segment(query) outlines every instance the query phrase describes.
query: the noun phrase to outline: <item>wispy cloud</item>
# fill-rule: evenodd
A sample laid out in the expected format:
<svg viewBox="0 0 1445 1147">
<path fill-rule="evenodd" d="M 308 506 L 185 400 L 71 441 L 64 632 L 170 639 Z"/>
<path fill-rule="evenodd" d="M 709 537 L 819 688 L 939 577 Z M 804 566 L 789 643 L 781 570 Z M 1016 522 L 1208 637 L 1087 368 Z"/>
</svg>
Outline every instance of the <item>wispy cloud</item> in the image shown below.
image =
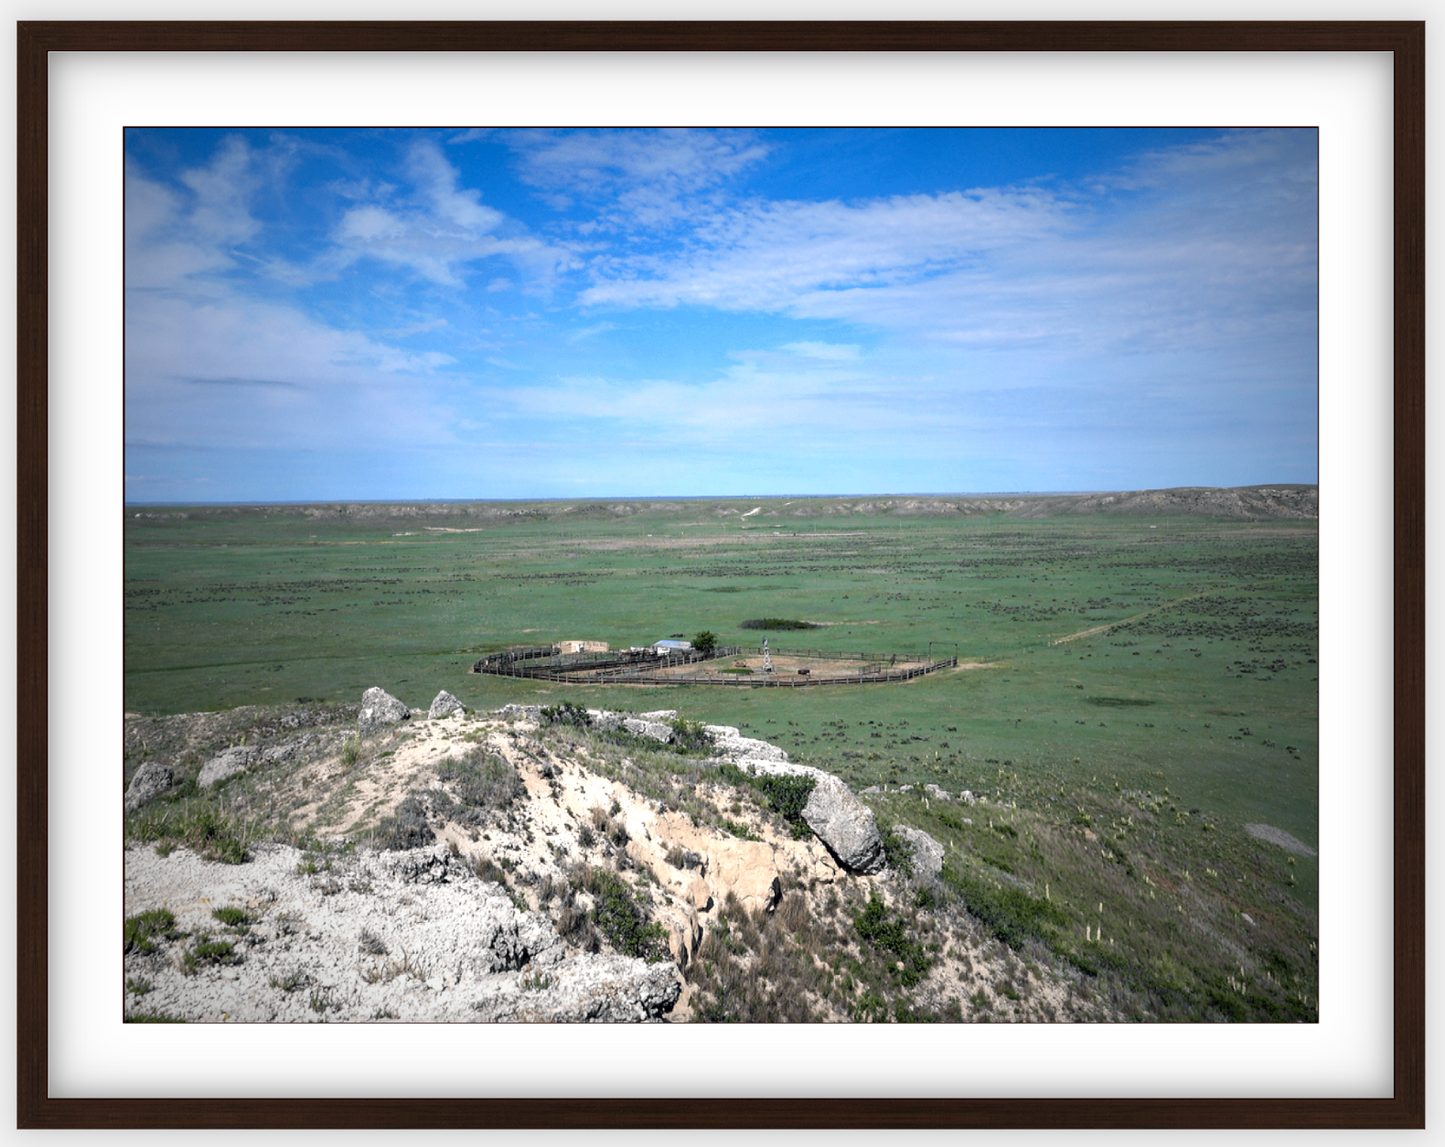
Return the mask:
<svg viewBox="0 0 1445 1147">
<path fill-rule="evenodd" d="M 617 325 L 609 322 L 601 322 L 580 329 L 573 332 L 566 337 L 566 341 L 570 344 L 574 344 L 582 340 L 587 339 L 606 332 L 618 329 Z"/>
<path fill-rule="evenodd" d="M 518 155 L 521 179 L 548 194 L 550 203 L 562 210 L 579 201 L 600 207 L 597 222 L 625 229 L 667 227 L 693 210 L 699 197 L 764 159 L 770 148 L 752 133 L 739 131 L 693 131 L 677 129 L 656 131 L 528 131 L 509 133 L 506 138 Z"/>
<path fill-rule="evenodd" d="M 859 358 L 860 346 L 853 344 L 832 344 L 810 341 L 785 344 L 782 349 L 804 357 L 836 361 L 851 361 Z"/>
<path fill-rule="evenodd" d="M 860 203 L 754 202 L 702 219 L 680 251 L 599 261 L 596 282 L 580 295 L 584 305 L 669 307 L 692 303 L 731 310 L 816 311 L 818 294 L 915 283 L 964 266 L 1005 245 L 1056 238 L 1069 226 L 1068 204 L 1042 191 L 985 191 L 899 197 Z"/>
<path fill-rule="evenodd" d="M 470 264 L 504 257 L 544 283 L 550 283 L 557 272 L 577 263 L 573 253 L 526 234 L 507 234 L 507 218 L 481 202 L 479 190 L 460 187 L 457 172 L 431 139 L 416 140 L 408 153 L 406 167 L 412 189 L 411 194 L 362 204 L 345 211 L 331 238 L 350 260 L 368 258 L 406 267 L 435 283 L 451 287 L 464 287 L 465 270 Z"/>
</svg>

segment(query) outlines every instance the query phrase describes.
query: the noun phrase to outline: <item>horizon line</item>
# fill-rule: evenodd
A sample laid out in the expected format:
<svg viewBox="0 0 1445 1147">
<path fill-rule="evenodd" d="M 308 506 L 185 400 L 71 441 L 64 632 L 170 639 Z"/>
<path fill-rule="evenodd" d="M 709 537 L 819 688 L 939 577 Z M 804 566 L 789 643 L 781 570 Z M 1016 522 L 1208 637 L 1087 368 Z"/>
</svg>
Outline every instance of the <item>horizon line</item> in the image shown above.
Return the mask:
<svg viewBox="0 0 1445 1147">
<path fill-rule="evenodd" d="M 795 493 L 765 494 L 671 495 L 665 494 L 599 495 L 580 497 L 450 497 L 376 498 L 352 497 L 304 499 L 123 501 L 123 506 L 213 506 L 217 507 L 339 505 L 491 504 L 641 501 L 771 501 L 780 499 L 809 500 L 868 498 L 985 498 L 1020 497 L 1084 497 L 1093 495 L 1198 490 L 1246 490 L 1283 487 L 1318 488 L 1317 482 L 1268 482 L 1231 486 L 1208 486 L 1204 485 L 1075 490 L 1027 490 L 810 494 Z"/>
</svg>

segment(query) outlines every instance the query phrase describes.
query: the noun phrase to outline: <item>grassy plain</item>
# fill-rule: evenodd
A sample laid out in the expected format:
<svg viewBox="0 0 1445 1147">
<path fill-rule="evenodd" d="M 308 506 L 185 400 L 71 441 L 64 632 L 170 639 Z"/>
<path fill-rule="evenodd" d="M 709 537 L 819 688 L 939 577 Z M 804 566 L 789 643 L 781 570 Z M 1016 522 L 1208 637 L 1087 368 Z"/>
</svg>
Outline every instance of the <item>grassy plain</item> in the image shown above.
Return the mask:
<svg viewBox="0 0 1445 1147">
<path fill-rule="evenodd" d="M 1033 940 L 1150 998 L 1151 1014 L 1249 1019 L 1315 1018 L 1317 857 L 1291 854 L 1244 833 L 1245 823 L 1271 824 L 1317 849 L 1317 524 L 1314 520 L 1222 521 L 1193 516 L 906 514 L 888 500 L 760 500 L 339 508 L 127 507 L 125 580 L 125 708 L 155 714 L 315 700 L 353 701 L 374 684 L 421 708 L 443 687 L 473 708 L 558 701 L 634 710 L 677 708 L 689 719 L 736 725 L 863 786 L 932 783 L 989 797 L 971 809 L 894 791 L 876 799 L 880 816 L 921 826 L 950 846 L 952 888 L 987 914 L 993 896 L 1001 936 Z M 509 646 L 587 637 L 626 647 L 708 628 L 725 644 L 755 646 L 764 634 L 741 627 L 758 617 L 808 619 L 820 628 L 771 635 L 773 647 L 958 655 L 962 666 L 900 685 L 776 687 L 567 687 L 467 673 L 473 658 Z"/>
</svg>

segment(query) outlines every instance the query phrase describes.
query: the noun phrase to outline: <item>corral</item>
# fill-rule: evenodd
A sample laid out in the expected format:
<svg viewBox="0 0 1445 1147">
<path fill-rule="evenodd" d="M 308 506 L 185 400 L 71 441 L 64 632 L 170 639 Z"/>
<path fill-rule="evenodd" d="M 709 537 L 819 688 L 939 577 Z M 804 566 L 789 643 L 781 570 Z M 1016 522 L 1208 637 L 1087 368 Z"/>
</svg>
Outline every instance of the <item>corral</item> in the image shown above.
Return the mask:
<svg viewBox="0 0 1445 1147">
<path fill-rule="evenodd" d="M 832 684 L 871 684 L 908 681 L 939 669 L 958 666 L 957 655 L 935 659 L 932 655 L 831 652 L 804 649 L 720 647 L 710 652 L 659 652 L 652 648 L 600 653 L 560 653 L 548 646 L 520 647 L 476 660 L 470 672 L 578 684 L 647 685 L 712 685 L 792 688 Z"/>
</svg>

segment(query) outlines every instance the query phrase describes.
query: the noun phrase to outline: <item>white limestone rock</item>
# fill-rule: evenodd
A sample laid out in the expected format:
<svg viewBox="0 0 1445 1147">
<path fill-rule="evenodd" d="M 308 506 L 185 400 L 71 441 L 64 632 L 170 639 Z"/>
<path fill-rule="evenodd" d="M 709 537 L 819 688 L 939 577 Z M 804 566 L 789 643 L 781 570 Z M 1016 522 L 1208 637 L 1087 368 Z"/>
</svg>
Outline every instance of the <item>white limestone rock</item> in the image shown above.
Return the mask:
<svg viewBox="0 0 1445 1147">
<path fill-rule="evenodd" d="M 936 877 L 941 873 L 945 852 L 944 846 L 929 834 L 911 827 L 900 824 L 894 826 L 894 832 L 909 845 L 913 855 L 914 874 L 919 877 L 930 878 Z"/>
<path fill-rule="evenodd" d="M 845 869 L 853 873 L 864 875 L 876 874 L 884 868 L 885 858 L 880 835 L 873 812 L 837 777 L 825 775 L 815 786 L 802 812 L 803 819 Z"/>
<path fill-rule="evenodd" d="M 431 702 L 427 715 L 429 719 L 438 719 L 457 713 L 465 712 L 465 708 L 457 698 L 446 690 L 441 690 Z"/>
<path fill-rule="evenodd" d="M 246 770 L 260 759 L 261 753 L 256 746 L 236 746 L 226 750 L 216 757 L 209 760 L 204 764 L 198 777 L 198 786 L 202 789 L 209 789 L 225 779 Z"/>
<path fill-rule="evenodd" d="M 500 977 L 488 982 L 471 1005 L 479 1020 L 491 1022 L 616 1023 L 659 1021 L 675 1004 L 682 987 L 674 965 L 614 955 L 582 955 L 569 958 L 546 970 Z"/>
<path fill-rule="evenodd" d="M 409 719 L 412 711 L 403 703 L 379 687 L 372 687 L 364 692 L 361 702 L 361 709 L 358 716 L 358 725 L 361 732 L 365 733 L 384 726 L 401 722 Z"/>
<path fill-rule="evenodd" d="M 174 773 L 171 767 L 155 761 L 149 761 L 141 765 L 134 775 L 125 795 L 124 808 L 127 814 L 134 812 L 155 799 L 171 787 L 174 780 Z"/>
<path fill-rule="evenodd" d="M 737 727 L 714 725 L 705 725 L 703 730 L 712 736 L 716 755 L 736 760 L 744 758 L 752 760 L 788 761 L 788 755 L 784 749 L 762 740 L 743 736 Z"/>
</svg>

